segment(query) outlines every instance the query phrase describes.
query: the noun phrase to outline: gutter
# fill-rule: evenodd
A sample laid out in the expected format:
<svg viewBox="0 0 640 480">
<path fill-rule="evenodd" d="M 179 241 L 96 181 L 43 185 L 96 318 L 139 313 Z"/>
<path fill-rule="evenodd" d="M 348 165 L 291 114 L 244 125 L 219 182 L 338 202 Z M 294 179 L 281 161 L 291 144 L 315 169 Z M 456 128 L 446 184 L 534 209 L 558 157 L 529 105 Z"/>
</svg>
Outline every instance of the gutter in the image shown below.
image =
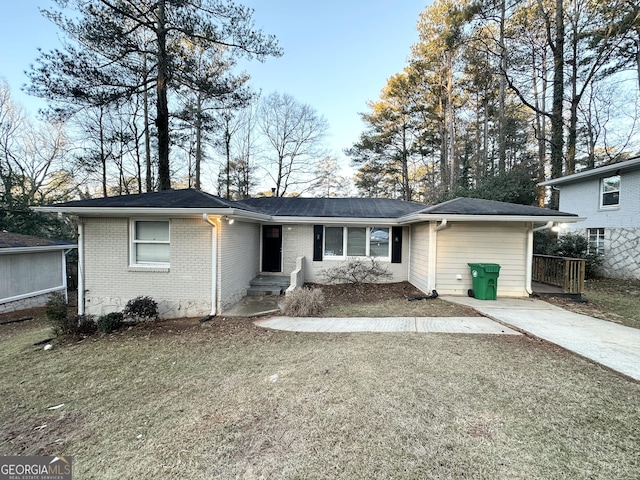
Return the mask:
<svg viewBox="0 0 640 480">
<path fill-rule="evenodd" d="M 212 226 L 212 258 L 211 273 L 212 277 L 211 300 L 211 312 L 209 318 L 217 316 L 217 227 L 216 223 L 210 219 L 208 213 L 202 213 L 202 219 Z"/>
<path fill-rule="evenodd" d="M 40 252 L 61 250 L 65 250 L 65 254 L 74 249 L 77 248 L 77 245 L 71 244 L 62 244 L 58 245 L 43 246 L 21 247 L 14 247 L 0 248 L 0 255 L 7 254 L 27 253 Z"/>
<path fill-rule="evenodd" d="M 527 232 L 527 249 L 526 258 L 527 260 L 525 270 L 525 289 L 529 296 L 533 294 L 532 285 L 532 268 L 533 246 L 533 236 L 534 232 L 551 229 L 554 225 L 554 221 L 548 221 L 547 223 L 541 226 L 531 228 Z"/>
<path fill-rule="evenodd" d="M 145 207 L 60 207 L 54 205 L 50 206 L 33 207 L 33 210 L 41 212 L 47 212 L 71 214 L 86 217 L 94 215 L 117 217 L 143 216 L 147 217 L 160 216 L 185 216 L 190 217 L 210 214 L 223 216 L 224 215 L 241 219 L 260 221 L 270 221 L 272 216 L 234 208 L 222 208 L 205 211 L 200 208 L 167 208 Z"/>
</svg>

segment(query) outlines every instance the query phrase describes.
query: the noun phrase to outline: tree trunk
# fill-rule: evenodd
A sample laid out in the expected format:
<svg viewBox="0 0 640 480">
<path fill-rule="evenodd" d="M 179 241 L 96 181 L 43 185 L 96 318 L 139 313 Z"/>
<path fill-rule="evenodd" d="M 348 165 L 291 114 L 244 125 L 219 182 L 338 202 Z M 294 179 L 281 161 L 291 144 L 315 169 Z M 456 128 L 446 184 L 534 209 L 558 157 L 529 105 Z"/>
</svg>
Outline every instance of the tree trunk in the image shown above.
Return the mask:
<svg viewBox="0 0 640 480">
<path fill-rule="evenodd" d="M 99 111 L 99 121 L 100 153 L 100 157 L 102 173 L 102 181 L 103 197 L 108 197 L 107 182 L 107 162 L 104 145 L 105 145 L 104 133 L 103 118 L 103 108 L 101 107 Z"/>
<path fill-rule="evenodd" d="M 156 30 L 158 47 L 157 62 L 158 66 L 157 79 L 157 113 L 156 124 L 158 131 L 158 176 L 159 190 L 167 190 L 171 188 L 169 157 L 169 116 L 167 96 L 168 68 L 168 55 L 166 49 L 165 10 L 165 0 L 159 0 L 157 8 L 157 26 Z"/>
<path fill-rule="evenodd" d="M 145 84 L 143 96 L 144 120 L 144 131 L 145 153 L 146 176 L 145 180 L 146 184 L 146 191 L 149 192 L 153 191 L 152 173 L 151 150 L 149 119 L 149 98 L 148 91 Z M 146 53 L 144 56 L 144 71 L 147 72 L 146 59 Z"/>
<path fill-rule="evenodd" d="M 562 176 L 563 170 L 564 125 L 563 118 L 564 82 L 564 29 L 563 0 L 556 0 L 555 25 L 555 40 L 553 48 L 554 72 L 551 123 L 551 175 L 553 179 Z M 552 190 L 551 201 L 550 207 L 557 209 L 559 204 L 558 193 L 556 190 Z"/>
<path fill-rule="evenodd" d="M 499 111 L 498 154 L 499 158 L 498 163 L 498 175 L 503 174 L 506 169 L 506 120 L 505 116 L 506 82 L 505 74 L 499 76 Z M 505 19 L 506 9 L 505 0 L 501 0 L 500 11 L 499 39 L 500 45 L 500 67 L 503 73 L 507 71 L 507 60 L 505 40 Z"/>
<path fill-rule="evenodd" d="M 202 151 L 202 94 L 198 93 L 196 97 L 196 141 L 195 164 L 195 184 L 194 186 L 196 190 L 201 190 L 201 173 Z"/>
</svg>

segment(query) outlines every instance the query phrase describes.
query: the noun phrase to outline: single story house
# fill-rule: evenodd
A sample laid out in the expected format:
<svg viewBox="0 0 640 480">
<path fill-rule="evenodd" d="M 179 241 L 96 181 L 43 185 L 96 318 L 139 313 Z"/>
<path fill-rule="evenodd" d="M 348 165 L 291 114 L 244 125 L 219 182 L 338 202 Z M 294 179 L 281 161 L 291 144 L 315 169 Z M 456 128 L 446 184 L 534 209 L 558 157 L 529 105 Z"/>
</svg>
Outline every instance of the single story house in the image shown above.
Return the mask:
<svg viewBox="0 0 640 480">
<path fill-rule="evenodd" d="M 579 225 L 569 223 L 563 231 L 577 232 L 586 236 L 589 242 L 589 251 L 603 255 L 602 274 L 607 277 L 618 278 L 640 279 L 640 192 L 640 157 L 635 157 L 628 160 L 568 175 L 547 181 L 540 184 L 559 190 L 559 206 L 561 210 L 567 209 L 587 219 Z"/>
<path fill-rule="evenodd" d="M 43 306 L 47 301 L 50 294 L 54 292 L 59 292 L 67 296 L 67 279 L 66 254 L 77 247 L 74 243 L 65 241 L 46 239 L 2 231 L 0 235 L 0 313 L 10 312 L 33 307 Z"/>
<path fill-rule="evenodd" d="M 521 297 L 531 294 L 531 269 L 533 234 L 535 230 L 580 220 L 578 215 L 534 207 L 477 199 L 459 198 L 433 206 L 384 198 L 255 198 L 233 202 L 191 188 L 75 201 L 40 207 L 46 211 L 78 216 L 79 278 L 79 312 L 98 315 L 122 309 L 127 301 L 139 295 L 150 295 L 158 302 L 161 315 L 167 317 L 218 315 L 245 296 L 254 276 L 286 276 L 293 288 L 305 282 L 322 282 L 322 272 L 352 257 L 375 257 L 392 273 L 392 282 L 408 281 L 423 292 L 437 290 L 440 294 L 465 295 L 473 285 L 467 262 L 493 262 L 501 265 L 497 296 Z"/>
</svg>

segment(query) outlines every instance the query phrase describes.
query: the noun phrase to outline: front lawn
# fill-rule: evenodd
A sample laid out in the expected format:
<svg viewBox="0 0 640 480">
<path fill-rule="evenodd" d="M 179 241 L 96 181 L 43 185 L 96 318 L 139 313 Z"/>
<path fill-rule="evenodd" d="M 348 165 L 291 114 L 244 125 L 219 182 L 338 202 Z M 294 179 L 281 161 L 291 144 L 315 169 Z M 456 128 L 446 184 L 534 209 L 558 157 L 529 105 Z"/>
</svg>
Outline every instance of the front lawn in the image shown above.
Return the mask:
<svg viewBox="0 0 640 480">
<path fill-rule="evenodd" d="M 635 328 L 640 328 L 640 281 L 636 280 L 606 279 L 590 279 L 585 282 L 585 292 L 583 296 L 583 302 L 578 302 L 565 298 L 550 298 L 549 301 L 569 310 Z"/>
<path fill-rule="evenodd" d="M 0 330 L 0 373 L 3 385 L 0 400 L 0 455 L 55 454 L 73 455 L 75 479 L 344 478 L 427 478 L 530 479 L 569 478 L 636 479 L 640 468 L 640 411 L 640 385 L 551 345 L 522 336 L 427 334 L 303 334 L 260 329 L 246 319 L 218 319 L 202 326 L 194 319 L 166 322 L 54 346 L 50 352 L 30 345 L 49 334 L 40 322 L 31 321 L 5 335 Z"/>
</svg>

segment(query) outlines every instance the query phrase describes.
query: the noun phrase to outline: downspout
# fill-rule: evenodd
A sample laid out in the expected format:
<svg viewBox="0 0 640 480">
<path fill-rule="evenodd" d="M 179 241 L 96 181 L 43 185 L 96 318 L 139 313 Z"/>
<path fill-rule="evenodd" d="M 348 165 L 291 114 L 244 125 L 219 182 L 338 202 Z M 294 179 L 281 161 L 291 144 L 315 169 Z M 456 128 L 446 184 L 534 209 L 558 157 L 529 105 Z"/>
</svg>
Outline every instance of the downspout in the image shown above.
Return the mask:
<svg viewBox="0 0 640 480">
<path fill-rule="evenodd" d="M 429 240 L 429 251 L 428 274 L 428 278 L 429 290 L 436 290 L 436 284 L 437 252 L 437 232 L 438 232 L 448 227 L 448 223 L 447 219 L 443 219 L 439 225 L 434 228 L 430 225 Z"/>
<path fill-rule="evenodd" d="M 78 223 L 78 284 L 77 289 L 78 295 L 78 315 L 80 316 L 85 314 L 85 294 L 84 261 L 84 224 L 81 219 Z"/>
<path fill-rule="evenodd" d="M 532 271 L 533 249 L 533 237 L 534 232 L 545 230 L 549 229 L 553 227 L 554 223 L 553 221 L 548 221 L 546 224 L 541 226 L 532 228 L 527 231 L 527 247 L 526 260 L 527 258 L 525 273 L 525 289 L 528 295 L 532 295 L 533 292 L 532 287 Z"/>
<path fill-rule="evenodd" d="M 210 317 L 215 317 L 217 314 L 217 236 L 216 223 L 210 220 L 207 213 L 203 213 L 202 217 L 205 222 L 209 223 L 212 227 L 212 258 L 211 273 L 212 277 L 211 300 L 211 310 Z"/>
<path fill-rule="evenodd" d="M 67 264 L 66 257 L 69 253 L 73 251 L 73 249 L 68 249 L 63 251 L 62 256 L 62 281 L 64 292 L 65 297 L 65 301 L 67 304 L 69 300 L 68 295 L 67 269 Z"/>
</svg>

